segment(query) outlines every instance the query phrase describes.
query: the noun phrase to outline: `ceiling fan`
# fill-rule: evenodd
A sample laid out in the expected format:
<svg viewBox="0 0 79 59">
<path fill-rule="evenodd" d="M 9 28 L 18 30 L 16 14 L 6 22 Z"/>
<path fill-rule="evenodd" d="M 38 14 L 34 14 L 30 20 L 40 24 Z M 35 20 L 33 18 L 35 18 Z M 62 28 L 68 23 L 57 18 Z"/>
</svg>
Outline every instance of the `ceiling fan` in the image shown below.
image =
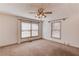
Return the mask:
<svg viewBox="0 0 79 59">
<path fill-rule="evenodd" d="M 52 14 L 52 11 L 45 11 L 45 9 L 41 8 L 40 8 L 36 11 L 38 12 L 29 12 L 32 14 L 36 13 L 36 16 L 34 17 L 42 18 L 42 17 L 46 18 L 46 14 Z"/>
</svg>

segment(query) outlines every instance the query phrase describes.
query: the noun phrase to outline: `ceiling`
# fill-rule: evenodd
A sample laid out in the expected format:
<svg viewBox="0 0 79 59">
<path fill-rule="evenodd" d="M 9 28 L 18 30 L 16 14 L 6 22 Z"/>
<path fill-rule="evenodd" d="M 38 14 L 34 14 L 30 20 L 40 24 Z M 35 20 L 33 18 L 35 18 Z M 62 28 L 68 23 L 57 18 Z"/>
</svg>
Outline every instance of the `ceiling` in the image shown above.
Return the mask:
<svg viewBox="0 0 79 59">
<path fill-rule="evenodd" d="M 54 4 L 53 2 L 53 4 L 45 3 L 0 3 L 0 12 L 3 13 L 1 12 L 6 13 L 15 15 L 22 16 L 28 18 L 36 19 L 35 16 L 35 14 L 31 14 L 28 12 L 37 11 L 38 8 L 45 8 L 45 11 L 52 11 L 53 12 L 55 7 L 59 5 L 58 4 Z M 52 7 L 54 8 L 51 8 Z"/>
<path fill-rule="evenodd" d="M 79 14 L 79 4 L 75 3 L 77 4 L 73 3 L 74 4 L 68 3 L 70 4 L 66 3 L 0 3 L 0 13 L 5 13 L 18 16 L 26 17 L 27 18 L 36 19 L 35 16 L 35 14 L 30 14 L 29 12 L 33 11 L 37 11 L 38 8 L 45 8 L 45 11 L 51 11 L 54 13 L 49 15 L 47 13 L 47 17 L 43 19 L 53 19 L 65 17 L 68 17 L 75 14 Z"/>
</svg>

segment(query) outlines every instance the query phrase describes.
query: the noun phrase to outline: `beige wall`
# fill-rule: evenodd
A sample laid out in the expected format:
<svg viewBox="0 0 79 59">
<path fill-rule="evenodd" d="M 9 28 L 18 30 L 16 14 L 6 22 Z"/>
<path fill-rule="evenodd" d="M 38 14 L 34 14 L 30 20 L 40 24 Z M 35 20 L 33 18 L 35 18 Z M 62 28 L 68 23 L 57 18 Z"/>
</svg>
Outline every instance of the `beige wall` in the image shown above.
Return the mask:
<svg viewBox="0 0 79 59">
<path fill-rule="evenodd" d="M 49 40 L 51 40 L 61 43 L 74 46 L 77 47 L 79 47 L 79 4 L 61 4 L 56 8 L 55 9 L 55 13 L 54 11 L 51 19 L 49 19 L 45 20 L 43 24 L 43 37 Z M 61 30 L 62 30 L 61 34 L 62 32 L 61 36 L 61 40 L 59 39 L 55 39 L 51 38 L 51 24 L 47 22 L 49 21 L 47 20 L 53 20 L 63 18 L 64 17 L 68 17 L 68 18 L 66 21 L 62 21 L 62 27 Z"/>
<path fill-rule="evenodd" d="M 11 15 L 0 13 L 0 48 L 1 46 L 6 46 L 6 45 L 15 44 L 15 43 L 19 43 L 24 41 L 28 41 L 28 38 L 27 39 L 22 39 L 20 38 L 20 23 L 18 24 L 18 20 L 17 19 L 19 19 L 19 17 L 13 16 Z M 39 37 L 35 37 L 30 39 L 38 39 L 38 38 L 41 38 L 42 34 L 41 33 L 42 33 L 41 31 L 43 30 L 41 28 L 42 25 L 41 25 L 41 22 L 39 26 L 40 26 L 40 31 L 39 31 L 40 33 L 39 33 L 40 34 Z M 29 20 L 31 20 L 29 19 Z M 21 17 L 20 17 L 21 18 Z"/>
<path fill-rule="evenodd" d="M 16 22 L 17 18 L 12 16 L 1 14 L 0 15 L 0 46 L 2 46 L 16 43 L 17 41 L 17 20 Z"/>
</svg>

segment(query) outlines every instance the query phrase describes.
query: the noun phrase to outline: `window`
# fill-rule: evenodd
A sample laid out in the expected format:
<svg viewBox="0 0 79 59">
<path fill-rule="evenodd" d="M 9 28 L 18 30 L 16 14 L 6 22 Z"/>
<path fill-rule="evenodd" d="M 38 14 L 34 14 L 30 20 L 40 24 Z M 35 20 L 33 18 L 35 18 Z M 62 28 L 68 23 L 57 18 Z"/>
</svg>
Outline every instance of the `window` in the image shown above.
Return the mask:
<svg viewBox="0 0 79 59">
<path fill-rule="evenodd" d="M 38 36 L 38 24 L 32 24 L 32 36 Z"/>
<path fill-rule="evenodd" d="M 22 34 L 21 32 L 22 36 L 22 38 L 29 37 L 30 37 L 30 36 L 31 24 L 29 23 L 22 22 L 21 25 Z"/>
<path fill-rule="evenodd" d="M 26 22 L 21 22 L 21 38 L 25 38 L 29 37 L 38 36 L 38 23 Z"/>
<path fill-rule="evenodd" d="M 61 21 L 54 21 L 52 24 L 51 29 L 52 27 L 52 37 L 54 38 L 61 39 Z"/>
</svg>

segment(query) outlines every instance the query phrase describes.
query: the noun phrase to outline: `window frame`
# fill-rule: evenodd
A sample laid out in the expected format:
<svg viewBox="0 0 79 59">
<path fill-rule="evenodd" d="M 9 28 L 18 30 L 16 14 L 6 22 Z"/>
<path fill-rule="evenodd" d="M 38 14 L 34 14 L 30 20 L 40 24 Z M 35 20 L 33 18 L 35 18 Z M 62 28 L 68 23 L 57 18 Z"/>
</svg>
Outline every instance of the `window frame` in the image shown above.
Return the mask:
<svg viewBox="0 0 79 59">
<path fill-rule="evenodd" d="M 21 21 L 20 24 L 20 38 L 23 39 L 31 38 L 36 37 L 40 36 L 39 35 L 39 23 L 38 22 L 26 21 Z M 22 22 L 27 23 L 31 24 L 30 25 L 31 30 L 30 28 L 30 30 L 26 30 L 26 31 L 30 31 L 30 36 L 28 37 L 24 37 L 22 38 Z M 36 36 L 32 36 L 32 26 L 33 22 L 34 24 L 38 24 L 38 35 Z"/>
<path fill-rule="evenodd" d="M 55 39 L 62 39 L 61 38 L 61 23 L 62 25 L 61 21 L 57 21 L 56 19 L 56 21 L 54 20 L 51 24 L 51 37 Z M 56 23 L 60 23 L 60 30 L 56 29 L 52 29 L 55 27 L 52 26 Z M 53 31 L 59 31 L 59 38 L 58 37 L 54 37 L 53 35 Z"/>
<path fill-rule="evenodd" d="M 33 29 L 31 32 L 31 37 L 38 37 L 39 35 L 39 23 L 36 23 L 32 22 L 31 25 L 31 30 L 32 28 L 32 24 L 37 24 L 38 26 L 38 30 L 34 30 L 34 31 L 38 31 L 38 35 L 36 36 L 32 36 L 32 33 Z"/>
</svg>

